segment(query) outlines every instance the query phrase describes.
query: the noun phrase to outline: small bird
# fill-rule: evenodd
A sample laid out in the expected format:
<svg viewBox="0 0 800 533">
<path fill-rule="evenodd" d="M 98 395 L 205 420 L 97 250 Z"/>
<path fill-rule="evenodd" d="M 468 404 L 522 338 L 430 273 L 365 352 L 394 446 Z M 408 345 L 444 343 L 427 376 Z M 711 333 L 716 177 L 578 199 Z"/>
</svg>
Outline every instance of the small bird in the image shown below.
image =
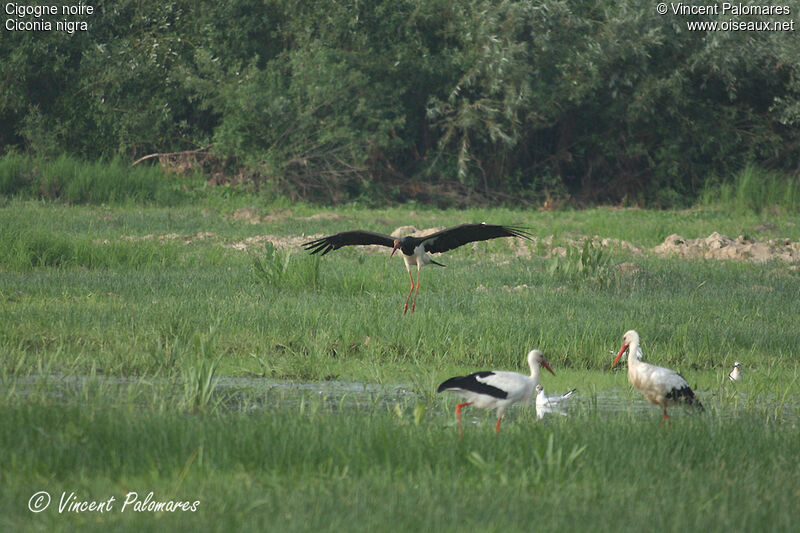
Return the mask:
<svg viewBox="0 0 800 533">
<path fill-rule="evenodd" d="M 304 243 L 302 246 L 313 255 L 319 253 L 323 256 L 332 250 L 351 245 L 380 245 L 392 248 L 391 258 L 398 249 L 402 252 L 404 261 L 411 281 L 411 285 L 404 308 L 404 316 L 407 311 L 412 292 L 414 297 L 411 307 L 412 314 L 414 312 L 422 266 L 429 264 L 444 266 L 431 258 L 429 253 L 440 253 L 454 249 L 470 242 L 481 241 L 502 237 L 517 237 L 531 240 L 530 233 L 521 227 L 481 224 L 464 224 L 439 231 L 423 237 L 406 236 L 400 239 L 384 234 L 360 230 L 342 232 Z M 417 269 L 416 287 L 410 270 L 415 264 Z"/>
<path fill-rule="evenodd" d="M 540 350 L 534 349 L 528 353 L 527 359 L 530 370 L 530 376 L 508 371 L 482 371 L 463 376 L 450 378 L 439 385 L 437 392 L 454 391 L 461 395 L 466 401 L 456 406 L 456 412 L 460 435 L 461 433 L 461 408 L 470 405 L 480 408 L 497 410 L 496 432 L 499 432 L 502 417 L 505 410 L 511 405 L 518 402 L 529 403 L 538 382 L 540 369 L 540 363 L 555 376 Z"/>
<path fill-rule="evenodd" d="M 734 367 L 728 375 L 729 379 L 732 381 L 737 381 L 741 380 L 742 376 L 741 369 L 741 363 L 737 361 L 734 363 Z"/>
<path fill-rule="evenodd" d="M 628 375 L 630 383 L 643 394 L 648 401 L 661 407 L 663 412 L 662 425 L 664 420 L 669 421 L 667 407 L 680 403 L 691 406 L 703 411 L 703 406 L 696 397 L 685 378 L 675 371 L 643 362 L 638 332 L 630 330 L 624 334 L 622 346 L 613 362 L 612 367 L 616 366 L 624 352 L 628 349 Z"/>
<path fill-rule="evenodd" d="M 535 389 L 537 393 L 536 400 L 536 409 L 537 417 L 541 419 L 547 413 L 553 412 L 566 416 L 566 400 L 572 396 L 576 389 L 573 389 L 559 396 L 546 397 L 542 384 L 537 384 Z"/>
</svg>

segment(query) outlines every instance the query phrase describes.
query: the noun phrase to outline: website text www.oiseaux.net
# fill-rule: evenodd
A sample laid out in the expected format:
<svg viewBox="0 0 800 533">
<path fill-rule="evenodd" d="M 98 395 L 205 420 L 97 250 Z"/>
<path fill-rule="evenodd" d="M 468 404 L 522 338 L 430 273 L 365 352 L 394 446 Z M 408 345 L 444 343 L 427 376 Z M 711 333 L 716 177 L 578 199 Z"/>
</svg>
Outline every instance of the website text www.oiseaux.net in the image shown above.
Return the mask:
<svg viewBox="0 0 800 533">
<path fill-rule="evenodd" d="M 753 5 L 725 2 L 705 4 L 688 4 L 681 2 L 661 2 L 656 5 L 657 12 L 662 15 L 693 16 L 714 16 L 731 17 L 723 20 L 686 20 L 686 26 L 689 31 L 749 31 L 772 32 L 786 32 L 795 30 L 795 20 L 787 20 L 792 14 L 790 6 L 786 5 Z"/>
</svg>

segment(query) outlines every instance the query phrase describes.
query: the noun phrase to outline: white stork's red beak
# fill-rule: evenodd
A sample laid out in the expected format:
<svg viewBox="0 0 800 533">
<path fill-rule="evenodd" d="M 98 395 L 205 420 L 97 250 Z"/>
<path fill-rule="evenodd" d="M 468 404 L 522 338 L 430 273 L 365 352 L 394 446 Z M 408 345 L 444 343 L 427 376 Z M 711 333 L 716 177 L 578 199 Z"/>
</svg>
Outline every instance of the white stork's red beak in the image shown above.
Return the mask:
<svg viewBox="0 0 800 533">
<path fill-rule="evenodd" d="M 399 240 L 395 240 L 392 252 L 390 256 L 391 259 L 396 251 L 400 246 L 401 245 Z"/>
<path fill-rule="evenodd" d="M 555 376 L 555 374 L 554 372 L 544 358 L 542 358 L 541 363 L 549 372 Z"/>
<path fill-rule="evenodd" d="M 616 357 L 612 364 L 612 368 L 616 366 L 618 363 L 621 357 L 629 345 L 627 344 L 622 344 L 624 345 L 620 348 L 619 352 Z"/>
</svg>

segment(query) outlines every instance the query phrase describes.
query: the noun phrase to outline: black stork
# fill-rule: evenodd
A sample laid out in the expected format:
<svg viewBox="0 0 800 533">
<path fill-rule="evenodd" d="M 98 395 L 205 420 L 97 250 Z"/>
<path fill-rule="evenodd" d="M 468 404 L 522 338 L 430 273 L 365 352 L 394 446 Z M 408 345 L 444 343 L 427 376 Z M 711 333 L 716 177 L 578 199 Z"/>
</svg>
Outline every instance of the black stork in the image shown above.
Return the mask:
<svg viewBox="0 0 800 533">
<path fill-rule="evenodd" d="M 521 227 L 472 223 L 448 228 L 423 237 L 408 236 L 399 238 L 384 234 L 362 230 L 346 231 L 304 243 L 303 247 L 312 254 L 320 253 L 324 255 L 343 246 L 362 245 L 379 245 L 393 248 L 390 259 L 398 249 L 402 252 L 404 261 L 411 281 L 411 286 L 404 308 L 404 314 L 406 314 L 411 293 L 415 292 L 411 308 L 414 313 L 417 292 L 419 288 L 420 271 L 423 266 L 429 264 L 444 266 L 431 258 L 428 253 L 439 253 L 451 250 L 471 242 L 487 240 L 502 237 L 518 237 L 531 240 L 530 233 Z M 417 268 L 417 276 L 416 287 L 410 270 L 414 264 Z"/>
<path fill-rule="evenodd" d="M 529 376 L 514 372 L 506 371 L 483 371 L 470 374 L 466 376 L 459 376 L 448 379 L 439 385 L 437 392 L 452 391 L 456 392 L 464 398 L 465 402 L 457 404 L 456 409 L 459 430 L 461 434 L 461 407 L 472 405 L 479 408 L 497 410 L 496 432 L 499 432 L 501 420 L 504 412 L 511 405 L 518 402 L 526 403 L 530 401 L 539 380 L 540 364 L 556 376 L 539 349 L 533 349 L 528 354 L 527 359 L 530 370 Z"/>
</svg>

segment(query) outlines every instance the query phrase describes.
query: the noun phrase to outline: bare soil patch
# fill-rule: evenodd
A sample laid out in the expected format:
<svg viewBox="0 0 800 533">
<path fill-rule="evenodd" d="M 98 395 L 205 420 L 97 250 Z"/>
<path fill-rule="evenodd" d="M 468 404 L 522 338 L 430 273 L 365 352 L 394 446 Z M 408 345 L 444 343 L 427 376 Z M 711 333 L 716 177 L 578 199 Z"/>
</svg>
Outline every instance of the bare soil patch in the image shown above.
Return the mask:
<svg viewBox="0 0 800 533">
<path fill-rule="evenodd" d="M 573 239 L 559 239 L 559 245 L 554 245 L 555 236 L 535 237 L 530 240 L 520 239 L 505 239 L 509 248 L 517 257 L 529 257 L 533 255 L 565 256 L 567 247 L 582 248 L 587 240 L 603 249 L 624 250 L 634 256 L 651 253 L 664 257 L 674 256 L 691 260 L 703 259 L 757 262 L 762 263 L 774 260 L 790 263 L 800 263 L 800 242 L 785 238 L 779 238 L 759 241 L 739 235 L 736 239 L 715 232 L 704 238 L 688 239 L 676 234 L 670 235 L 660 244 L 652 248 L 637 245 L 625 240 L 596 236 Z M 303 243 L 325 236 L 325 234 L 284 236 L 268 234 L 252 236 L 239 241 L 225 242 L 212 232 L 200 232 L 196 234 L 180 234 L 174 233 L 162 235 L 122 236 L 121 240 L 134 241 L 178 241 L 188 245 L 204 241 L 220 241 L 220 246 L 244 251 L 269 241 L 278 250 L 299 249 Z M 284 210 L 260 216 L 253 208 L 243 208 L 234 212 L 229 218 L 252 224 L 275 222 L 292 216 L 291 210 Z M 411 236 L 422 237 L 444 229 L 440 226 L 421 229 L 408 225 L 399 227 L 390 233 L 394 237 Z M 303 219 L 338 219 L 347 217 L 331 213 L 320 213 Z M 618 266 L 623 273 L 632 273 L 639 267 L 634 263 L 624 263 Z M 369 251 L 377 253 L 385 252 L 386 247 L 374 245 L 365 247 Z M 480 243 L 473 243 L 474 248 Z"/>
<path fill-rule="evenodd" d="M 673 234 L 667 237 L 664 242 L 653 249 L 654 253 L 663 256 L 677 256 L 688 259 L 714 259 L 744 261 L 761 262 L 776 260 L 787 262 L 795 262 L 800 261 L 800 243 L 789 239 L 772 239 L 765 241 L 756 241 L 739 236 L 735 240 L 715 232 L 705 238 L 686 239 L 679 235 Z"/>
<path fill-rule="evenodd" d="M 293 211 L 289 209 L 280 209 L 272 211 L 266 214 L 261 214 L 257 207 L 251 206 L 237 209 L 232 213 L 224 217 L 230 220 L 241 221 L 245 223 L 254 225 L 259 224 L 281 222 L 291 219 L 298 220 L 337 220 L 346 219 L 347 217 L 343 215 L 334 213 L 317 213 L 307 217 L 295 217 Z"/>
</svg>

